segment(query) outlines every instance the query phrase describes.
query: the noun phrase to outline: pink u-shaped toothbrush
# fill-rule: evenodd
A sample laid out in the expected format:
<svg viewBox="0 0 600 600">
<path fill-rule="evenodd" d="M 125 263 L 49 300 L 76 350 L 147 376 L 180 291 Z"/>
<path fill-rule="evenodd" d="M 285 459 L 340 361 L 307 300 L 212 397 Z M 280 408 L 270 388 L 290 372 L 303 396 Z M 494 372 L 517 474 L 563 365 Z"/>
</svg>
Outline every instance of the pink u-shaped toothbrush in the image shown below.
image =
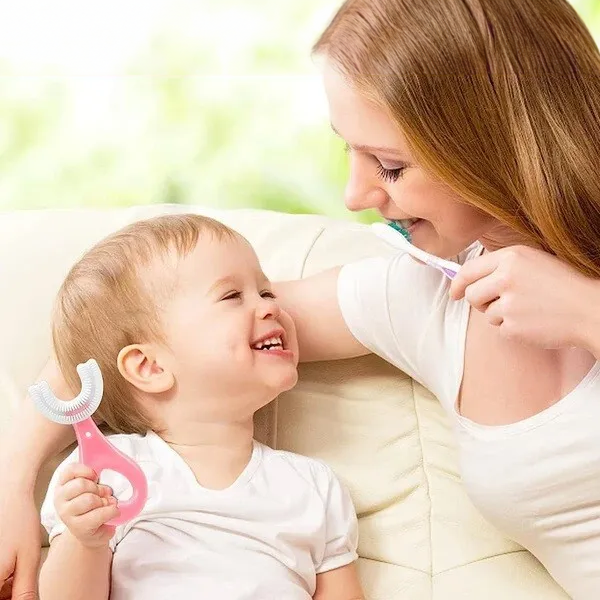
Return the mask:
<svg viewBox="0 0 600 600">
<path fill-rule="evenodd" d="M 117 498 L 120 515 L 107 523 L 111 525 L 120 525 L 132 519 L 140 513 L 146 502 L 148 486 L 145 474 L 136 462 L 112 445 L 100 431 L 91 417 L 100 404 L 103 393 L 103 380 L 99 366 L 94 359 L 78 365 L 77 370 L 81 382 L 82 388 L 78 396 L 70 401 L 58 400 L 45 380 L 29 387 L 29 393 L 39 411 L 52 421 L 61 424 L 73 424 L 78 442 L 80 462 L 92 468 L 99 477 L 103 470 L 109 469 L 123 475 L 129 482 L 134 490 L 130 499 L 121 502 Z"/>
</svg>

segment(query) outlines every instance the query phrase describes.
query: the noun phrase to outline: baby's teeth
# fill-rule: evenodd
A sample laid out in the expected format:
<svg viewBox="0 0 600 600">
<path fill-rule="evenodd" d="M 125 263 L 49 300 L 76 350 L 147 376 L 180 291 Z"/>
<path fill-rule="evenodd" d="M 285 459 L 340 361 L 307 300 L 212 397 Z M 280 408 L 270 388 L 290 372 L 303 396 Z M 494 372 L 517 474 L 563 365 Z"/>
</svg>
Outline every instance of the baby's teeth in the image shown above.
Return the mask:
<svg viewBox="0 0 600 600">
<path fill-rule="evenodd" d="M 264 346 L 269 345 L 282 345 L 282 341 L 280 337 L 274 337 L 267 339 L 257 343 L 253 347 L 257 349 L 262 349 Z"/>
</svg>

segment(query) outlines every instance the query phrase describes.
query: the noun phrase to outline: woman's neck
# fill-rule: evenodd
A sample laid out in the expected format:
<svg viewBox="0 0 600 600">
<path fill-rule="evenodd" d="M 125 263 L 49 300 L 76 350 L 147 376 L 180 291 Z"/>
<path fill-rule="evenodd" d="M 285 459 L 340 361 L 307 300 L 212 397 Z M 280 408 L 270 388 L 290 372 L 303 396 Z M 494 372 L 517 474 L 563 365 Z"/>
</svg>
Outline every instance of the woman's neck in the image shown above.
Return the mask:
<svg viewBox="0 0 600 600">
<path fill-rule="evenodd" d="M 484 234 L 479 240 L 486 252 L 492 252 L 506 247 L 518 245 L 525 245 L 534 247 L 531 240 L 526 238 L 524 235 L 511 229 L 505 225 L 501 224 L 497 224 Z"/>
<path fill-rule="evenodd" d="M 225 489 L 235 482 L 247 465 L 252 455 L 254 430 L 253 418 L 244 421 L 234 422 L 220 422 L 206 423 L 190 422 L 175 424 L 159 433 L 160 437 L 166 441 L 173 450 L 179 454 L 192 470 L 199 484 L 209 489 Z"/>
</svg>

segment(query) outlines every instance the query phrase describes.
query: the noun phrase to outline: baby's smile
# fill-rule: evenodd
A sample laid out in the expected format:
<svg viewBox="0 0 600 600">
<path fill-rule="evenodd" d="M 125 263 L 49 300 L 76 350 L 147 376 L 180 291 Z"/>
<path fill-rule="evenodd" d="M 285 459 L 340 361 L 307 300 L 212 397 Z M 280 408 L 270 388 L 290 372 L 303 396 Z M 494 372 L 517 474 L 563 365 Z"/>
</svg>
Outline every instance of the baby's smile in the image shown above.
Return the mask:
<svg viewBox="0 0 600 600">
<path fill-rule="evenodd" d="M 251 349 L 262 354 L 287 359 L 294 359 L 294 353 L 288 348 L 284 329 L 278 328 L 267 333 L 250 343 Z"/>
</svg>

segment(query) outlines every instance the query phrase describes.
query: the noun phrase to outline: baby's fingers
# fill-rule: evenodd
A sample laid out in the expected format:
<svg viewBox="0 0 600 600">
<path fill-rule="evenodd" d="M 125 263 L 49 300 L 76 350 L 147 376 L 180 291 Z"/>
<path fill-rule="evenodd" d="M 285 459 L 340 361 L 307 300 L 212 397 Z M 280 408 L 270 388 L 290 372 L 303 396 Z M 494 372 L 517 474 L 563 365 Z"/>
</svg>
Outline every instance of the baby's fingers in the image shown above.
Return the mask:
<svg viewBox="0 0 600 600">
<path fill-rule="evenodd" d="M 93 482 L 98 482 L 98 477 L 94 470 L 86 465 L 79 463 L 73 463 L 66 466 L 59 476 L 59 485 L 65 485 L 71 480 L 79 478 L 87 479 Z"/>
<path fill-rule="evenodd" d="M 86 478 L 78 477 L 78 478 L 69 480 L 67 483 L 57 488 L 55 497 L 56 501 L 68 502 L 83 494 L 90 493 L 95 494 L 99 496 L 108 498 L 112 495 L 112 491 L 110 487 L 96 483 Z"/>
<path fill-rule="evenodd" d="M 98 494 L 98 485 L 94 482 L 85 478 L 77 478 L 69 480 L 69 481 L 56 489 L 55 498 L 55 503 L 67 503 L 84 494 Z"/>
<path fill-rule="evenodd" d="M 111 500 L 108 505 L 96 508 L 74 519 L 77 528 L 91 535 L 95 534 L 101 527 L 105 526 L 107 529 L 107 533 L 114 534 L 114 527 L 104 525 L 108 522 L 117 517 L 120 513 L 115 500 Z"/>
<path fill-rule="evenodd" d="M 66 516 L 77 517 L 101 507 L 108 506 L 108 499 L 101 497 L 94 493 L 84 493 L 66 503 L 63 510 Z"/>
</svg>

